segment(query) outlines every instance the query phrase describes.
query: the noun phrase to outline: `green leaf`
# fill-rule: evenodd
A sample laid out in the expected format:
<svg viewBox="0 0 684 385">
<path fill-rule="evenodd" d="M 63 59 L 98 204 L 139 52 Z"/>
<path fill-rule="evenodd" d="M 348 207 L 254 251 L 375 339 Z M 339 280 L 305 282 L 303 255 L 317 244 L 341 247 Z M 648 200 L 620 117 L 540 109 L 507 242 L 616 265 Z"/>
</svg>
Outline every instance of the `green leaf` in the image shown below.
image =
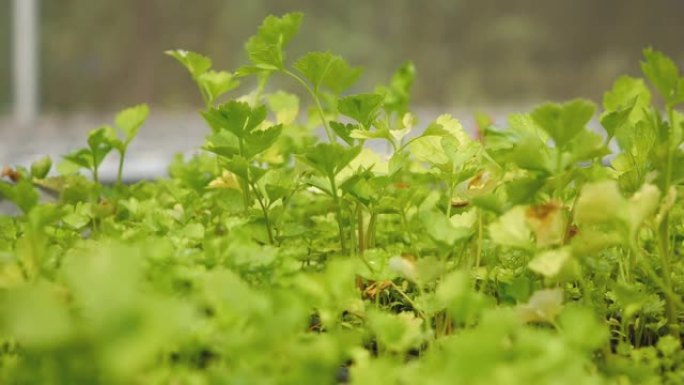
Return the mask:
<svg viewBox="0 0 684 385">
<path fill-rule="evenodd" d="M 534 201 L 535 196 L 541 189 L 544 186 L 545 178 L 541 177 L 536 173 L 527 173 L 518 178 L 509 181 L 505 186 L 508 200 L 514 205 L 528 203 Z"/>
<path fill-rule="evenodd" d="M 248 180 L 253 183 L 259 181 L 261 177 L 263 177 L 266 172 L 267 171 L 252 164 L 251 165 L 249 160 L 243 157 L 238 155 L 233 157 L 230 159 L 225 159 L 220 163 L 223 167 L 236 175 L 244 180 Z"/>
<path fill-rule="evenodd" d="M 93 159 L 91 151 L 85 148 L 75 150 L 68 154 L 63 156 L 64 160 L 71 164 L 77 165 L 79 167 L 84 168 L 90 170 L 93 168 Z M 69 166 L 65 163 L 61 163 L 58 167 L 63 174 L 70 174 L 79 170 L 65 169 Z"/>
<path fill-rule="evenodd" d="M 52 166 L 52 160 L 49 156 L 45 156 L 40 159 L 32 163 L 30 168 L 31 172 L 31 177 L 37 179 L 44 179 L 49 172 Z"/>
<path fill-rule="evenodd" d="M 383 108 L 389 113 L 393 112 L 402 115 L 408 111 L 412 88 L 414 83 L 416 70 L 414 64 L 410 61 L 405 63 L 396 70 L 392 77 L 388 86 L 381 86 L 376 88 L 376 93 L 384 96 Z"/>
<path fill-rule="evenodd" d="M 337 135 L 348 144 L 351 146 L 353 146 L 355 142 L 354 138 L 352 137 L 352 133 L 359 130 L 360 126 L 356 124 L 348 123 L 346 124 L 335 121 L 330 121 L 329 124 L 330 126 Z"/>
<path fill-rule="evenodd" d="M 517 310 L 519 316 L 523 322 L 545 322 L 554 323 L 555 318 L 562 312 L 563 306 L 563 291 L 560 289 L 543 289 L 535 292 L 526 304 L 518 306 Z"/>
<path fill-rule="evenodd" d="M 320 172 L 325 176 L 332 177 L 336 175 L 354 159 L 358 156 L 362 148 L 361 146 L 345 147 L 337 143 L 320 143 L 306 152 L 300 159 L 304 162 Z"/>
<path fill-rule="evenodd" d="M 509 126 L 507 130 L 498 130 L 493 127 L 485 128 L 485 145 L 489 152 L 501 164 L 512 163 L 523 169 L 537 171 L 547 174 L 551 172 L 554 167 L 551 161 L 554 149 L 550 149 L 547 145 L 548 135 L 537 125 L 529 114 L 511 114 L 508 119 Z"/>
<path fill-rule="evenodd" d="M 536 171 L 544 173 L 550 173 L 553 168 L 551 158 L 552 151 L 542 142 L 537 137 L 529 136 L 520 138 L 510 155 L 510 160 L 516 164 L 521 168 L 528 170 Z"/>
<path fill-rule="evenodd" d="M 410 159 L 410 155 L 409 151 L 398 151 L 393 154 L 390 159 L 388 165 L 388 174 L 393 175 L 403 170 L 407 170 L 409 165 Z"/>
<path fill-rule="evenodd" d="M 27 349 L 47 349 L 59 346 L 69 339 L 72 330 L 69 312 L 64 300 L 60 298 L 58 288 L 45 283 L 41 283 L 34 286 L 29 286 L 7 293 L 0 302 L 4 311 L 0 317 L 3 334 L 15 339 Z"/>
<path fill-rule="evenodd" d="M 682 347 L 679 340 L 675 337 L 671 335 L 666 335 L 668 336 L 664 336 L 658 340 L 657 347 L 659 351 L 663 356 L 667 357 L 676 358 L 681 351 Z"/>
<path fill-rule="evenodd" d="M 444 213 L 437 211 L 428 211 L 420 214 L 421 221 L 426 230 L 427 234 L 438 244 L 442 247 L 449 249 L 453 247 L 456 242 L 469 238 L 472 234 L 472 230 L 470 227 L 454 225 Z"/>
<path fill-rule="evenodd" d="M 92 205 L 89 203 L 83 203 L 79 202 L 75 207 L 70 205 L 66 207 L 72 210 L 63 217 L 62 220 L 65 224 L 76 230 L 80 230 L 89 224 L 93 216 L 92 213 Z"/>
<path fill-rule="evenodd" d="M 117 140 L 115 130 L 108 126 L 104 126 L 94 130 L 89 133 L 87 142 L 91 152 L 93 168 L 97 168 L 113 148 L 113 143 Z"/>
<path fill-rule="evenodd" d="M 644 59 L 641 63 L 642 72 L 655 87 L 668 105 L 674 105 L 684 101 L 684 79 L 680 78 L 679 70 L 674 62 L 668 57 L 662 53 L 651 48 L 647 48 L 643 52 Z"/>
<path fill-rule="evenodd" d="M 435 291 L 435 296 L 439 304 L 447 309 L 456 322 L 467 322 L 476 318 L 483 309 L 485 304 L 483 300 L 484 298 L 473 290 L 474 284 L 473 279 L 464 271 L 455 270 L 450 272 L 441 279 Z"/>
<path fill-rule="evenodd" d="M 215 133 L 209 137 L 206 149 L 223 156 L 230 157 L 236 154 L 240 154 L 250 159 L 272 146 L 280 135 L 282 131 L 282 124 L 261 129 L 261 126 L 267 115 L 267 110 L 265 106 L 251 108 L 246 102 L 230 101 L 217 107 L 204 111 L 203 116 Z"/>
<path fill-rule="evenodd" d="M 549 155 L 549 151 L 546 146 L 541 146 L 538 140 L 529 137 L 521 140 L 515 148 L 515 150 L 511 155 L 511 160 L 520 167 L 529 170 L 547 173 L 551 171 L 551 161 Z"/>
<path fill-rule="evenodd" d="M 567 224 L 566 212 L 557 202 L 552 201 L 541 204 L 532 205 L 526 208 L 526 214 L 527 224 L 535 236 L 537 248 L 544 248 L 561 244 L 566 236 Z"/>
<path fill-rule="evenodd" d="M 529 262 L 528 266 L 531 270 L 548 278 L 552 278 L 557 276 L 571 259 L 572 255 L 569 247 L 563 247 L 563 248 L 548 250 L 541 253 L 536 256 Z"/>
<path fill-rule="evenodd" d="M 534 121 L 541 128 L 553 139 L 557 147 L 562 148 L 581 132 L 585 129 L 595 112 L 595 106 L 591 101 L 577 99 L 563 104 L 547 103 L 535 109 L 531 114 Z"/>
<path fill-rule="evenodd" d="M 0 180 L 0 197 L 7 199 L 16 205 L 23 213 L 27 213 L 37 205 L 39 201 L 39 195 L 31 182 L 28 178 L 23 178 L 14 184 L 8 183 Z"/>
<path fill-rule="evenodd" d="M 346 192 L 365 205 L 368 205 L 377 201 L 376 191 L 370 180 L 373 176 L 372 170 L 368 169 L 360 173 L 354 174 L 343 182 L 340 186 L 340 190 Z M 359 158 L 363 157 L 363 150 Z"/>
<path fill-rule="evenodd" d="M 298 31 L 300 26 L 303 15 L 300 13 L 289 13 L 279 17 L 271 15 L 264 20 L 258 30 L 257 34 L 250 38 L 245 46 L 246 51 L 250 60 L 254 65 L 263 70 L 278 70 L 284 68 L 285 54 L 283 50 Z"/>
<path fill-rule="evenodd" d="M 202 115 L 215 133 L 223 130 L 227 130 L 237 137 L 242 139 L 246 138 L 248 134 L 256 129 L 266 118 L 268 113 L 265 106 L 251 107 L 246 102 L 242 102 L 231 100 L 231 101 L 209 109 L 203 112 Z"/>
<path fill-rule="evenodd" d="M 417 160 L 421 162 L 424 162 L 435 165 L 445 165 L 450 161 L 449 157 L 445 153 L 442 144 L 442 137 L 430 135 L 430 136 L 424 135 L 411 141 L 409 146 L 411 155 Z"/>
<path fill-rule="evenodd" d="M 616 132 L 630 123 L 630 117 L 634 111 L 634 103 L 632 106 L 626 107 L 618 110 L 612 111 L 608 111 L 601 116 L 600 121 L 605 130 L 610 138 L 614 136 Z"/>
<path fill-rule="evenodd" d="M 276 119 L 277 123 L 287 125 L 293 123 L 296 119 L 299 113 L 299 99 L 296 95 L 287 93 L 283 91 L 278 91 L 268 95 L 266 99 L 269 107 L 276 115 Z"/>
<path fill-rule="evenodd" d="M 575 137 L 569 145 L 566 153 L 563 154 L 564 158 L 565 167 L 569 166 L 581 161 L 590 160 L 596 158 L 601 158 L 606 155 L 610 154 L 610 152 L 604 144 L 604 139 L 598 134 L 594 132 L 583 130 Z"/>
<path fill-rule="evenodd" d="M 378 177 L 387 173 L 388 163 L 385 158 L 385 157 L 372 149 L 364 147 L 356 157 L 351 161 L 347 167 L 353 169 L 349 172 L 354 172 L 357 174 L 366 175 L 367 178 Z"/>
<path fill-rule="evenodd" d="M 377 129 L 372 131 L 359 128 L 353 129 L 350 134 L 350 137 L 354 139 L 370 140 L 371 139 L 385 139 L 391 142 L 392 138 L 391 133 L 386 129 Z M 360 125 L 356 125 L 356 127 L 360 127 Z"/>
<path fill-rule="evenodd" d="M 614 82 L 612 89 L 604 94 L 603 105 L 605 110 L 600 119 L 601 123 L 610 137 L 612 137 L 622 131 L 628 131 L 638 122 L 643 119 L 645 115 L 645 111 L 649 106 L 651 102 L 651 94 L 643 79 L 639 79 L 626 76 L 622 76 Z"/>
<path fill-rule="evenodd" d="M 194 240 L 200 240 L 204 237 L 205 233 L 205 229 L 203 225 L 199 223 L 191 223 L 180 229 L 180 230 L 184 237 Z"/>
<path fill-rule="evenodd" d="M 479 160 L 478 156 L 481 152 L 482 147 L 479 142 L 476 142 L 469 139 L 465 141 L 460 141 L 453 137 L 448 136 L 441 139 L 440 144 L 451 163 L 452 168 L 461 169 L 469 164 L 472 164 Z M 474 166 L 478 167 L 479 165 Z"/>
<path fill-rule="evenodd" d="M 411 153 L 416 159 L 422 162 L 426 162 L 439 167 L 461 167 L 465 161 L 471 158 L 480 149 L 479 144 L 475 144 L 466 132 L 459 121 L 448 114 L 445 114 L 440 116 L 432 123 L 427 127 L 421 136 L 408 142 Z"/>
<path fill-rule="evenodd" d="M 638 121 L 643 115 L 642 110 L 650 105 L 651 101 L 651 94 L 643 79 L 626 76 L 622 76 L 613 83 L 612 89 L 604 93 L 603 102 L 603 106 L 606 111 L 617 111 L 629 107 L 634 107 L 633 111 L 630 115 L 631 121 Z"/>
<path fill-rule="evenodd" d="M 580 193 L 575 208 L 575 219 L 579 225 L 593 225 L 602 224 L 616 220 L 627 208 L 627 202 L 620 192 L 617 183 L 611 180 L 607 180 L 584 185 Z"/>
<path fill-rule="evenodd" d="M 355 95 L 349 96 L 340 99 L 338 103 L 338 109 L 341 114 L 352 118 L 360 123 L 367 130 L 369 130 L 376 119 L 383 101 L 383 96 L 376 94 L 359 94 Z"/>
<path fill-rule="evenodd" d="M 644 184 L 628 201 L 628 214 L 627 218 L 633 233 L 649 218 L 653 216 L 657 213 L 660 206 L 661 196 L 661 191 L 655 185 L 649 184 Z"/>
<path fill-rule="evenodd" d="M 207 96 L 208 104 L 212 104 L 221 96 L 227 92 L 238 87 L 240 83 L 233 74 L 225 71 L 218 71 L 208 70 L 197 77 L 197 82 L 200 87 Z"/>
<path fill-rule="evenodd" d="M 207 106 L 211 105 L 222 95 L 235 88 L 240 84 L 233 74 L 223 71 L 215 71 L 211 70 L 212 64 L 211 60 L 207 57 L 191 52 L 179 50 L 167 51 L 166 53 L 181 62 L 189 71 L 200 89 L 204 101 Z"/>
<path fill-rule="evenodd" d="M 261 180 L 270 202 L 274 202 L 287 196 L 291 193 L 295 186 L 295 180 L 292 171 L 284 168 L 279 168 L 277 169 L 272 169 L 266 172 L 264 176 Z"/>
<path fill-rule="evenodd" d="M 126 138 L 124 143 L 128 144 L 137 134 L 140 128 L 149 115 L 149 108 L 145 103 L 123 110 L 116 115 L 115 122 L 116 126 L 123 132 Z"/>
<path fill-rule="evenodd" d="M 589 353 L 599 349 L 609 342 L 610 333 L 605 322 L 596 318 L 594 310 L 590 308 L 582 308 L 574 306 L 568 306 L 562 313 L 559 318 L 559 322 L 564 338 L 570 346 L 580 349 Z"/>
<path fill-rule="evenodd" d="M 489 225 L 489 234 L 492 241 L 500 245 L 525 249 L 529 249 L 533 246 L 532 233 L 527 223 L 525 207 L 521 206 L 517 206 L 504 214 L 496 221 Z"/>
<path fill-rule="evenodd" d="M 634 157 L 638 163 L 643 164 L 648 158 L 648 154 L 652 152 L 656 143 L 657 137 L 656 127 L 647 120 L 642 120 L 633 125 L 626 125 L 619 127 L 615 134 L 615 137 L 620 148 L 626 153 Z"/>
<path fill-rule="evenodd" d="M 655 215 L 660 207 L 661 193 L 656 186 L 649 184 L 643 185 L 633 196 L 628 199 L 623 196 L 619 190 L 617 182 L 610 180 L 606 180 L 585 185 L 580 192 L 575 211 L 575 218 L 578 225 L 597 226 L 607 225 L 616 231 L 624 231 L 619 233 L 626 237 L 628 230 L 630 236 L 634 236 L 645 221 Z"/>
<path fill-rule="evenodd" d="M 309 52 L 297 60 L 294 67 L 306 77 L 312 84 L 315 92 L 318 92 L 321 86 L 325 87 L 334 93 L 339 94 L 354 84 L 363 71 L 359 67 L 353 68 L 342 57 L 326 52 Z"/>
<path fill-rule="evenodd" d="M 460 121 L 449 114 L 443 114 L 438 117 L 433 124 L 429 125 L 423 134 L 423 136 L 435 135 L 438 136 L 444 136 L 444 133 L 448 133 L 448 135 L 453 136 L 458 142 L 463 144 L 473 142 L 473 140 L 465 130 Z"/>
<path fill-rule="evenodd" d="M 235 155 L 239 155 L 241 153 L 239 140 L 236 136 L 228 131 L 220 131 L 208 136 L 203 149 L 218 155 L 229 158 Z"/>
<path fill-rule="evenodd" d="M 630 319 L 636 315 L 637 313 L 641 311 L 645 303 L 649 302 L 649 296 L 641 289 L 637 286 L 632 284 L 632 285 L 622 282 L 617 282 L 612 288 L 610 293 L 611 299 L 615 301 L 620 307 L 626 319 Z"/>
<path fill-rule="evenodd" d="M 190 73 L 194 79 L 198 79 L 200 75 L 201 75 L 210 69 L 212 65 L 211 59 L 205 56 L 190 51 L 182 50 L 170 50 L 165 52 L 168 55 L 173 57 L 181 63 Z"/>
<path fill-rule="evenodd" d="M 374 333 L 380 346 L 392 352 L 405 352 L 411 348 L 417 347 L 423 342 L 426 337 L 423 332 L 422 320 L 416 317 L 413 313 L 405 312 L 397 314 L 392 314 L 379 311 L 373 311 L 368 314 L 370 330 Z"/>
<path fill-rule="evenodd" d="M 251 158 L 261 153 L 271 147 L 275 143 L 282 132 L 282 125 L 275 125 L 262 130 L 254 130 L 246 135 L 245 142 L 244 155 Z"/>
</svg>

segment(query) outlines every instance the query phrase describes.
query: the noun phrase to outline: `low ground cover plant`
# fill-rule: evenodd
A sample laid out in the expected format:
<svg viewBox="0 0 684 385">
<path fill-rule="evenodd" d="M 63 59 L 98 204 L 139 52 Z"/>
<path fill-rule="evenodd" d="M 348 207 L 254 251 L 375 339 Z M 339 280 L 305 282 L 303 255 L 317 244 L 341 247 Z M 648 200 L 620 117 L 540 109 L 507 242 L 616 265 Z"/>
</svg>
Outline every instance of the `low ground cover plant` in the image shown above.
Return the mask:
<svg viewBox="0 0 684 385">
<path fill-rule="evenodd" d="M 684 102 L 684 79 L 674 62 L 658 51 L 645 49 L 641 65 L 645 79 L 623 76 L 605 95 L 601 111 L 588 99 L 544 104 L 529 112 L 510 115 L 506 127 L 495 126 L 485 115 L 478 118 L 478 137 L 470 137 L 456 118 L 442 114 L 420 131 L 408 105 L 415 70 L 409 62 L 400 66 L 386 84 L 364 94 L 349 91 L 362 71 L 330 52 L 311 52 L 291 61 L 284 52 L 303 19 L 299 13 L 268 17 L 245 46 L 250 63 L 234 72 L 215 70 L 209 57 L 179 49 L 167 53 L 185 67 L 198 87 L 209 132 L 202 152 L 188 159 L 178 156 L 169 167 L 169 178 L 124 185 L 125 153 L 149 114 L 144 104 L 121 111 L 112 125 L 92 130 L 83 148 L 66 155 L 54 174 L 49 157 L 27 168 L 4 168 L 0 194 L 20 207 L 22 216 L 0 216 L 0 383 L 9 384 L 684 384 L 682 333 L 684 279 L 681 186 L 684 179 L 684 116 L 675 108 Z M 120 157 L 117 183 L 101 185 L 97 168 L 108 155 Z M 291 80 L 292 89 L 272 91 L 267 84 L 274 77 Z M 238 91 L 245 80 L 255 80 L 256 88 L 247 94 Z M 55 200 L 42 203 L 37 189 L 50 190 Z M 366 143 L 386 144 L 389 153 L 373 152 Z M 586 128 L 598 113 L 602 132 Z"/>
</svg>

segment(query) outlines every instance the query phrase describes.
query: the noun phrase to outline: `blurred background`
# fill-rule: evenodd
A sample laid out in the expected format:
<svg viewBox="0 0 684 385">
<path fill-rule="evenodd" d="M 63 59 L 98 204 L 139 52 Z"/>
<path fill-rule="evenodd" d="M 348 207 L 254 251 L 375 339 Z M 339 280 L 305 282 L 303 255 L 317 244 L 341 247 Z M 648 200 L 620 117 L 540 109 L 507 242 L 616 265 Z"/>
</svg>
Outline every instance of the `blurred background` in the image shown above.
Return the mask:
<svg viewBox="0 0 684 385">
<path fill-rule="evenodd" d="M 619 74 L 639 74 L 640 51 L 648 45 L 663 51 L 680 64 L 684 62 L 683 27 L 684 0 L 580 0 L 550 1 L 528 0 L 297 0 L 205 0 L 192 2 L 185 0 L 34 0 L 38 5 L 38 92 L 40 118 L 21 125 L 13 117 L 13 92 L 12 50 L 13 4 L 27 0 L 0 0 L 0 163 L 24 163 L 44 152 L 59 154 L 85 141 L 84 132 L 102 123 L 111 122 L 115 110 L 145 101 L 152 107 L 153 117 L 140 134 L 158 142 L 160 134 L 169 137 L 167 145 L 150 144 L 140 161 L 168 163 L 171 151 L 186 151 L 200 144 L 206 131 L 196 114 L 202 102 L 188 74 L 163 51 L 179 47 L 211 56 L 217 69 L 233 70 L 247 61 L 242 46 L 266 15 L 298 10 L 306 13 L 302 29 L 288 51 L 291 59 L 309 50 L 329 50 L 366 69 L 356 91 L 371 90 L 378 83 L 385 82 L 398 65 L 412 59 L 418 69 L 413 103 L 428 119 L 431 111 L 450 112 L 465 120 L 475 111 L 487 111 L 497 117 L 512 109 L 524 108 L 543 100 L 561 100 L 581 96 L 600 102 L 602 94 Z M 159 165 L 141 171 L 141 175 L 159 170 Z M 284 83 L 274 85 L 296 90 L 296 85 Z"/>
</svg>

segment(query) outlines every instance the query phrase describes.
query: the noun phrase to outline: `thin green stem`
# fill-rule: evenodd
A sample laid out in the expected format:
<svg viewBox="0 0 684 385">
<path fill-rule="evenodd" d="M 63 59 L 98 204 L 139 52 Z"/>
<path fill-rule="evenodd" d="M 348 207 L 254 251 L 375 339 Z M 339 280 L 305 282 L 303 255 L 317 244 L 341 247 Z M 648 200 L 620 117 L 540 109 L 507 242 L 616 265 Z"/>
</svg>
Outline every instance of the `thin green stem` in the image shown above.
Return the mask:
<svg viewBox="0 0 684 385">
<path fill-rule="evenodd" d="M 407 219 L 406 209 L 402 208 L 400 212 L 403 232 L 405 233 L 408 238 L 410 243 L 409 247 L 413 253 L 416 257 L 420 257 L 420 253 L 418 248 L 416 246 L 417 242 L 417 238 L 415 234 L 409 227 L 408 218 Z"/>
<path fill-rule="evenodd" d="M 212 108 L 212 106 L 208 92 L 203 88 L 201 83 L 198 78 L 193 76 L 193 78 L 195 81 L 200 91 L 201 96 L 204 104 L 207 110 L 211 108 Z"/>
<path fill-rule="evenodd" d="M 566 245 L 571 239 L 572 227 L 574 221 L 575 215 L 575 209 L 579 200 L 580 194 L 578 193 L 573 201 L 572 206 L 569 212 L 569 215 L 565 223 L 563 236 L 562 245 Z"/>
<path fill-rule="evenodd" d="M 555 197 L 560 200 L 562 193 L 562 183 L 563 179 L 562 178 L 563 174 L 562 165 L 562 153 L 559 148 L 556 148 L 557 152 L 556 159 L 556 171 L 555 180 L 556 184 L 554 194 Z"/>
<path fill-rule="evenodd" d="M 249 176 L 249 166 L 248 164 L 245 177 L 240 179 L 241 181 L 244 205 L 245 213 L 249 210 L 251 198 L 250 191 L 249 192 L 251 183 Z M 240 156 L 244 158 L 244 146 L 243 139 L 239 138 L 239 150 Z"/>
<path fill-rule="evenodd" d="M 663 283 L 670 292 L 672 290 L 671 273 L 670 247 L 669 212 L 666 211 L 658 227 L 658 246 L 663 272 Z M 672 133 L 675 124 L 674 117 L 674 112 L 672 106 L 668 105 L 667 110 L 668 118 L 671 132 L 668 136 L 667 151 L 667 155 L 663 194 L 667 195 L 671 187 L 673 159 L 673 153 Z M 666 312 L 668 320 L 669 328 L 672 334 L 678 337 L 679 332 L 677 316 L 674 304 L 666 296 Z"/>
<path fill-rule="evenodd" d="M 334 175 L 330 175 L 329 179 L 331 186 L 331 190 L 333 197 L 336 210 L 340 245 L 342 253 L 346 253 L 347 250 L 346 245 L 343 226 L 342 221 L 343 218 L 342 213 L 342 209 L 339 195 L 338 194 L 336 183 Z"/>
<path fill-rule="evenodd" d="M 419 308 L 415 302 L 397 285 L 392 281 L 390 281 L 390 283 L 393 288 L 400 296 L 406 300 L 413 309 L 417 312 L 420 317 L 427 321 L 428 320 L 428 316 L 422 311 Z"/>
<path fill-rule="evenodd" d="M 674 148 L 680 143 L 673 143 L 669 142 L 668 145 L 668 153 L 666 175 L 666 182 L 668 186 L 671 184 L 673 168 Z M 668 119 L 670 126 L 670 135 L 668 135 L 668 141 L 672 141 L 672 134 L 674 131 L 676 122 L 674 116 L 674 110 L 672 106 L 668 104 L 667 109 Z"/>
<path fill-rule="evenodd" d="M 346 218 L 349 218 L 349 222 L 347 225 L 349 235 L 348 239 L 350 243 L 349 248 L 350 252 L 352 252 L 356 255 L 360 255 L 358 251 L 358 246 L 357 237 L 354 235 L 357 224 L 357 219 L 356 212 L 355 208 L 350 206 L 346 206 L 344 212 Z"/>
<path fill-rule="evenodd" d="M 357 202 L 356 208 L 357 220 L 357 230 L 358 246 L 359 254 L 362 255 L 364 254 L 366 246 L 364 236 L 364 219 L 363 212 L 361 204 Z"/>
<path fill-rule="evenodd" d="M 118 165 L 117 176 L 117 185 L 121 185 L 122 184 L 123 176 L 123 171 L 124 161 L 126 153 L 125 149 L 120 152 L 120 156 Z"/>
<path fill-rule="evenodd" d="M 483 218 L 482 209 L 478 209 L 478 230 L 477 247 L 476 254 L 475 269 L 478 269 L 480 265 L 483 247 Z"/>
<path fill-rule="evenodd" d="M 318 95 L 310 86 L 306 81 L 294 73 L 286 69 L 283 72 L 294 79 L 299 83 L 305 88 L 312 98 L 315 104 L 318 113 L 321 119 L 330 143 L 335 143 L 335 136 L 326 119 L 324 111 L 321 104 L 320 99 Z"/>
<path fill-rule="evenodd" d="M 241 184 L 243 185 L 242 187 L 243 199 L 244 209 L 246 213 L 248 211 L 250 206 L 249 201 L 250 201 L 249 186 L 247 182 L 243 180 Z"/>
<path fill-rule="evenodd" d="M 446 213 L 447 219 L 451 218 L 452 203 L 453 195 L 455 188 L 455 184 L 450 182 L 449 186 L 447 200 Z"/>
<path fill-rule="evenodd" d="M 254 94 L 253 105 L 255 106 L 259 105 L 259 102 L 265 89 L 266 85 L 268 81 L 269 75 L 264 74 L 259 77 L 258 85 L 256 90 Z"/>
<path fill-rule="evenodd" d="M 270 244 L 275 244 L 275 241 L 273 233 L 272 224 L 270 220 L 268 209 L 264 202 L 263 196 L 259 192 L 256 185 L 252 183 L 252 189 L 254 190 L 255 196 L 262 210 L 263 215 L 266 223 L 267 232 Z"/>
<path fill-rule="evenodd" d="M 367 230 L 366 231 L 366 247 L 369 248 L 373 248 L 375 245 L 375 235 L 377 219 L 378 214 L 373 211 L 371 211 Z"/>
</svg>

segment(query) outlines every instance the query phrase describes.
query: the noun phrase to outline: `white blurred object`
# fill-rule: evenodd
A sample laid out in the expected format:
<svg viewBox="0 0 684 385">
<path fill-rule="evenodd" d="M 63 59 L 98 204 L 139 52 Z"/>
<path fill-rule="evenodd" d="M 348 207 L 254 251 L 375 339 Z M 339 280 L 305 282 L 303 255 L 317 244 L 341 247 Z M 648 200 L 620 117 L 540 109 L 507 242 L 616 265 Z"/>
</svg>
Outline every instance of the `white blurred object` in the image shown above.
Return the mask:
<svg viewBox="0 0 684 385">
<path fill-rule="evenodd" d="M 14 82 L 13 86 L 14 116 L 17 122 L 22 125 L 31 123 L 37 118 L 39 106 L 38 87 L 39 82 L 38 59 L 38 40 L 39 36 L 38 23 L 38 0 L 13 0 L 13 74 Z"/>
</svg>

